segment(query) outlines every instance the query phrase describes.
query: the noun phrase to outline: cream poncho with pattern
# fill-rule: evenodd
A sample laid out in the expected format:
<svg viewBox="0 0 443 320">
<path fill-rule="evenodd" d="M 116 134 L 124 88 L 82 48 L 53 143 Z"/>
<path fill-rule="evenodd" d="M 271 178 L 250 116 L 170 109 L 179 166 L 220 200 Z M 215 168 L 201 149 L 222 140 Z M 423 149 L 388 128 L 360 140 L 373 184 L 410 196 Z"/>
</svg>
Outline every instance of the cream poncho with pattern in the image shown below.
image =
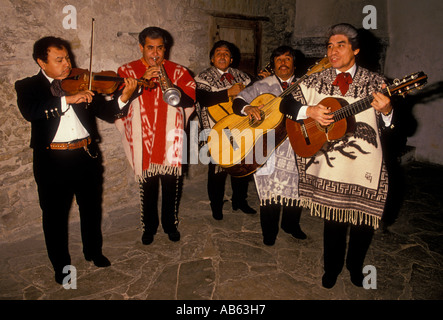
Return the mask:
<svg viewBox="0 0 443 320">
<path fill-rule="evenodd" d="M 353 134 L 334 141 L 327 142 L 313 157 L 307 158 L 297 157 L 300 179 L 299 184 L 300 204 L 310 209 L 312 214 L 336 221 L 370 225 L 377 229 L 383 212 L 388 188 L 388 176 L 383 160 L 377 117 L 380 115 L 371 107 L 355 115 L 356 123 L 356 129 Z M 316 105 L 326 97 L 344 98 L 350 104 L 366 97 L 376 91 L 380 91 L 384 81 L 382 77 L 363 68 L 358 67 L 348 91 L 343 97 L 338 87 L 332 85 L 336 75 L 335 69 L 328 69 L 320 73 L 313 74 L 300 84 L 301 94 L 295 96 L 296 100 L 304 101 L 307 105 Z"/>
</svg>

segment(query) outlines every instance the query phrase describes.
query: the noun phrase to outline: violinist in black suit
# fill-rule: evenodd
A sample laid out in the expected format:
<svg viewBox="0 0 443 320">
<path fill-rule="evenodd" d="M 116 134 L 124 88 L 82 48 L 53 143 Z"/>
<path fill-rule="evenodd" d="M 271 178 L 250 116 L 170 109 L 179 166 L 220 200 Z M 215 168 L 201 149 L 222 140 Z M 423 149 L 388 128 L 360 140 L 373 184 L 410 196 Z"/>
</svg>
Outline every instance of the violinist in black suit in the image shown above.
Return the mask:
<svg viewBox="0 0 443 320">
<path fill-rule="evenodd" d="M 42 210 L 42 221 L 48 255 L 55 271 L 55 281 L 61 284 L 68 271 L 63 269 L 71 264 L 68 246 L 68 218 L 74 195 L 79 208 L 84 258 L 99 267 L 108 267 L 111 263 L 102 253 L 101 215 L 103 173 L 102 160 L 98 144 L 100 140 L 95 116 L 112 123 L 116 118 L 124 114 L 130 96 L 137 86 L 136 79 L 126 79 L 122 96 L 116 101 L 112 100 L 106 101 L 104 97 L 89 90 L 84 90 L 72 95 L 65 94 L 61 88 L 61 81 L 70 75 L 72 67 L 68 51 L 69 44 L 60 38 L 46 37 L 39 40 L 34 44 L 33 57 L 41 69 L 38 74 L 16 82 L 17 103 L 23 117 L 31 123 L 31 141 L 30 146 L 33 150 L 34 161 L 33 166 L 35 180 L 37 184 L 40 206 Z"/>
</svg>

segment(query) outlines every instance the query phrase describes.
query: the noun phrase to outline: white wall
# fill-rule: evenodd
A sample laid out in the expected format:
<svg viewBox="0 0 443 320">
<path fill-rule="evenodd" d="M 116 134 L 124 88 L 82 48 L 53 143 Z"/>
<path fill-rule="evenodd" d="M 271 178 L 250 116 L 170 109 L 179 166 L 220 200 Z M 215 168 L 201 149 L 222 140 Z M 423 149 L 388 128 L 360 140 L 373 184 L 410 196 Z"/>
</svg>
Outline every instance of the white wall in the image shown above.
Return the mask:
<svg viewBox="0 0 443 320">
<path fill-rule="evenodd" d="M 443 45 L 443 22 L 442 18 L 443 12 L 443 2 L 439 0 L 426 0 L 422 1 L 406 0 L 389 0 L 388 5 L 388 13 L 390 44 L 387 55 L 385 74 L 391 77 L 398 77 L 417 71 L 424 71 L 428 76 L 428 84 L 421 92 L 417 92 L 416 99 L 409 99 L 417 103 L 412 108 L 413 114 L 417 122 L 417 128 L 413 136 L 408 138 L 408 144 L 416 147 L 416 160 L 443 164 L 443 84 L 443 61 L 442 57 Z"/>
<path fill-rule="evenodd" d="M 442 106 L 443 88 L 443 61 L 442 57 L 443 45 L 443 2 L 439 0 L 375 0 L 371 1 L 359 0 L 298 0 L 296 10 L 296 16 L 292 38 L 293 45 L 304 51 L 307 56 L 319 56 L 320 51 L 326 53 L 323 46 L 326 29 L 334 24 L 344 22 L 353 24 L 356 28 L 364 28 L 363 21 L 368 14 L 363 13 L 363 8 L 368 5 L 376 7 L 377 28 L 369 31 L 387 45 L 386 54 L 383 73 L 390 79 L 399 78 L 417 71 L 423 71 L 429 76 L 428 83 L 424 89 L 406 98 L 401 105 L 412 111 L 415 122 L 408 123 L 404 131 L 408 135 L 407 144 L 416 148 L 415 155 L 416 160 L 439 164 L 443 164 L 443 132 L 442 128 L 443 110 Z"/>
</svg>

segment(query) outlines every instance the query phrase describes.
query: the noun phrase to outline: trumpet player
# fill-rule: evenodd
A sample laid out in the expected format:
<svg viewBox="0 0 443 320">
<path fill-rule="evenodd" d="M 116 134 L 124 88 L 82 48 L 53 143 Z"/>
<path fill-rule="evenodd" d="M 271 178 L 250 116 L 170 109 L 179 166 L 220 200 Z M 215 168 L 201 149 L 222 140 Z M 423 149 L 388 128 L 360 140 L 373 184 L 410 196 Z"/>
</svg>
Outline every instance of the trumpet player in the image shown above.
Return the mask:
<svg viewBox="0 0 443 320">
<path fill-rule="evenodd" d="M 150 89 L 142 88 L 134 91 L 131 97 L 124 117 L 118 119 L 115 123 L 122 136 L 122 140 L 125 152 L 129 162 L 133 169 L 140 188 L 142 236 L 142 243 L 148 245 L 153 242 L 160 220 L 163 229 L 171 241 L 180 241 L 180 235 L 178 228 L 178 212 L 182 186 L 183 149 L 185 141 L 184 130 L 190 115 L 194 112 L 195 94 L 195 82 L 186 68 L 164 58 L 170 44 L 168 32 L 158 27 L 147 27 L 139 35 L 139 47 L 142 57 L 120 67 L 117 72 L 121 77 L 144 78 L 155 83 L 155 87 Z M 159 186 L 161 186 L 161 218 L 159 221 L 158 206 Z"/>
</svg>

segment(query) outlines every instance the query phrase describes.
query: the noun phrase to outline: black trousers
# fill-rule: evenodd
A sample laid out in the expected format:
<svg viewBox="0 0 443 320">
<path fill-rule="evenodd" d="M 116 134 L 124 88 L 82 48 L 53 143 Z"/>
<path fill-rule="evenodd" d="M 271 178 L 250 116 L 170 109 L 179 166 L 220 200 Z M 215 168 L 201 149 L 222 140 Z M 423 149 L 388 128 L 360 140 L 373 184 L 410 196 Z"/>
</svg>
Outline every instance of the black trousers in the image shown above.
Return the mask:
<svg viewBox="0 0 443 320">
<path fill-rule="evenodd" d="M 159 224 L 158 204 L 159 194 L 159 187 L 161 183 L 161 221 L 162 227 L 165 233 L 171 233 L 176 231 L 179 223 L 178 216 L 178 210 L 182 192 L 183 182 L 182 176 L 166 175 L 156 175 L 151 177 L 147 177 L 144 182 L 140 182 L 141 211 L 141 220 L 143 228 L 143 231 L 153 235 L 156 234 Z"/>
<path fill-rule="evenodd" d="M 264 204 L 260 205 L 260 220 L 262 232 L 264 238 L 275 239 L 277 236 L 279 229 L 280 213 L 282 210 L 281 219 L 281 227 L 285 232 L 292 233 L 299 225 L 302 209 L 301 207 L 278 203 L 273 200 L 271 201 L 267 200 Z"/>
<path fill-rule="evenodd" d="M 48 255 L 55 271 L 61 272 L 64 266 L 71 263 L 68 245 L 68 232 L 69 214 L 74 196 L 78 205 L 80 217 L 81 234 L 83 246 L 83 252 L 85 256 L 94 256 L 102 253 L 102 235 L 101 230 L 102 208 L 102 197 L 103 169 L 101 161 L 101 156 L 94 151 L 98 158 L 93 158 L 81 147 L 75 150 L 34 150 L 34 174 L 38 189 L 39 200 L 42 213 L 43 228 Z"/>
<path fill-rule="evenodd" d="M 346 260 L 346 267 L 351 272 L 361 273 L 366 255 L 373 237 L 374 231 L 372 227 L 364 225 L 355 225 L 351 223 L 345 223 L 328 220 L 324 220 L 324 267 L 325 273 L 337 276 L 340 274 Z M 349 231 L 349 240 L 347 244 L 347 239 L 348 229 Z"/>
<path fill-rule="evenodd" d="M 211 203 L 211 207 L 221 209 L 223 206 L 223 202 L 225 191 L 225 185 L 228 173 L 223 171 L 224 172 L 215 173 L 216 164 L 209 163 L 208 172 L 208 177 L 207 188 L 209 199 Z M 248 176 L 239 178 L 231 176 L 232 198 L 232 202 L 239 204 L 246 202 L 248 190 L 248 186 L 250 177 Z"/>
</svg>

